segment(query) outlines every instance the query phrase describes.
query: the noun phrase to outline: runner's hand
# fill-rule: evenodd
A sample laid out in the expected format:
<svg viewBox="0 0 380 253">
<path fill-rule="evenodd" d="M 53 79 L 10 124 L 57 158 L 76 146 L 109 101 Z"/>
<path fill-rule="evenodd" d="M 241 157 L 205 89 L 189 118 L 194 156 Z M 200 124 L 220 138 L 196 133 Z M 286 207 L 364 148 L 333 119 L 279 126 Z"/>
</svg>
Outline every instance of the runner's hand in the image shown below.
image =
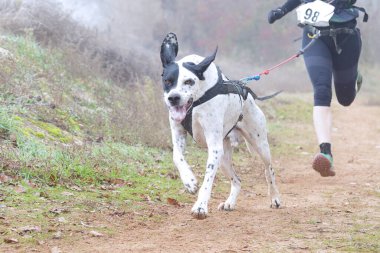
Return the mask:
<svg viewBox="0 0 380 253">
<path fill-rule="evenodd" d="M 274 10 L 271 10 L 268 14 L 268 22 L 271 24 L 275 22 L 277 20 L 281 18 L 285 15 L 285 11 L 283 9 L 279 8 L 278 8 Z"/>
</svg>

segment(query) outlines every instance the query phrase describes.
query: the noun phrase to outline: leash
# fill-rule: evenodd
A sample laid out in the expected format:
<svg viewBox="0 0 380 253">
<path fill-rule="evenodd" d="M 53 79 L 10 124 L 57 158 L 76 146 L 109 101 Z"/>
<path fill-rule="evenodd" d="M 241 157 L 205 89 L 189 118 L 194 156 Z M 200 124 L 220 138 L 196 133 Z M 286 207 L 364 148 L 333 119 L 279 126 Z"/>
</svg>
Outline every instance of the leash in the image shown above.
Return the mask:
<svg viewBox="0 0 380 253">
<path fill-rule="evenodd" d="M 304 52 L 314 44 L 317 39 L 321 36 L 321 32 L 318 30 L 315 34 L 311 35 L 308 34 L 308 36 L 311 40 L 312 39 L 305 47 L 301 49 L 295 54 L 281 62 L 274 66 L 261 72 L 258 74 L 240 79 L 241 82 L 247 83 L 251 81 L 256 80 L 256 81 L 260 80 L 261 76 L 266 75 L 267 75 L 273 70 L 278 68 L 283 65 L 304 54 Z"/>
</svg>

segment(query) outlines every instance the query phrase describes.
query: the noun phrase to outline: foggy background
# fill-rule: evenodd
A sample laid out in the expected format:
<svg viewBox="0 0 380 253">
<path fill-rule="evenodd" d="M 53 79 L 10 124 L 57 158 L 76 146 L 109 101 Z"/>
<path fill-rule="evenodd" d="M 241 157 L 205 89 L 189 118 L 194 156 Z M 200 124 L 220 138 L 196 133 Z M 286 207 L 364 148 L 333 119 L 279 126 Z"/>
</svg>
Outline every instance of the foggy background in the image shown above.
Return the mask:
<svg viewBox="0 0 380 253">
<path fill-rule="evenodd" d="M 18 34 L 33 33 L 37 40 L 46 45 L 69 48 L 72 55 L 83 60 L 82 69 L 97 62 L 103 71 L 122 86 L 134 83 L 140 78 L 147 76 L 159 82 L 161 67 L 159 53 L 161 42 L 169 31 L 177 34 L 180 46 L 178 58 L 190 53 L 200 54 L 204 56 L 210 54 L 218 45 L 219 49 L 216 62 L 230 79 L 238 79 L 258 73 L 278 63 L 296 53 L 300 48 L 301 29 L 296 26 L 296 15 L 294 11 L 272 25 L 267 24 L 267 15 L 268 11 L 284 3 L 284 0 L 268 0 L 264 1 L 240 0 L 142 0 L 136 1 L 124 0 L 0 0 L 0 25 L 3 30 Z M 370 18 L 368 23 L 362 23 L 363 13 L 358 20 L 358 26 L 362 29 L 363 43 L 363 51 L 361 61 L 361 72 L 377 73 L 370 69 L 379 65 L 380 36 L 378 32 L 379 22 L 379 1 L 358 0 L 357 5 L 366 8 Z M 257 82 L 251 84 L 254 88 L 262 91 L 280 89 L 291 92 L 300 91 L 310 91 L 311 86 L 308 80 L 302 59 L 296 59 Z M 88 67 L 89 75 L 93 67 Z"/>
</svg>

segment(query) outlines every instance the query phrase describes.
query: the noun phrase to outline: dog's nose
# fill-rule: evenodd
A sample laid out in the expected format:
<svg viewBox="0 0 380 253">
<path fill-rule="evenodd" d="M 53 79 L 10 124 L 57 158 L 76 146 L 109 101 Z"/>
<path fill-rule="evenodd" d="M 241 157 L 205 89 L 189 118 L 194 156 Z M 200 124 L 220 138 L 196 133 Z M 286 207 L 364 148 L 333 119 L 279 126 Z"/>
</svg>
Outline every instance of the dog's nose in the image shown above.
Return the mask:
<svg viewBox="0 0 380 253">
<path fill-rule="evenodd" d="M 170 104 L 174 106 L 174 105 L 178 105 L 181 98 L 178 94 L 174 94 L 170 96 L 169 95 L 168 99 L 170 103 Z"/>
</svg>

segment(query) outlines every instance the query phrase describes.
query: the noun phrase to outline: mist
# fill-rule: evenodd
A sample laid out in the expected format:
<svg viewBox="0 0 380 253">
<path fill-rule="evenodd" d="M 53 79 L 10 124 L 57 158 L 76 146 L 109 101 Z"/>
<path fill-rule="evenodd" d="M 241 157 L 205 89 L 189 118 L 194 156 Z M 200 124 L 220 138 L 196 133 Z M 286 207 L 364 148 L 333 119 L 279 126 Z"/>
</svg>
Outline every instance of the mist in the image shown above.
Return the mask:
<svg viewBox="0 0 380 253">
<path fill-rule="evenodd" d="M 269 10 L 283 4 L 283 0 L 254 1 L 240 0 L 233 1 L 223 0 L 159 0 L 155 1 L 145 0 L 136 1 L 124 0 L 50 0 L 46 1 L 30 0 L 16 1 L 2 0 L 0 5 L 3 16 L 2 23 L 8 23 L 8 29 L 14 30 L 5 19 L 11 16 L 14 23 L 22 23 L 19 27 L 28 27 L 27 20 L 34 23 L 33 28 L 49 30 L 45 34 L 54 33 L 58 37 L 56 41 L 60 42 L 65 40 L 76 41 L 86 41 L 92 55 L 99 51 L 96 47 L 107 48 L 106 58 L 108 62 L 111 49 L 113 54 L 123 56 L 122 64 L 128 64 L 134 73 L 123 74 L 129 77 L 122 79 L 123 83 L 129 81 L 131 76 L 150 76 L 157 81 L 161 70 L 159 55 L 159 48 L 162 40 L 168 32 L 176 33 L 180 42 L 179 58 L 192 52 L 204 56 L 210 54 L 218 45 L 219 49 L 216 62 L 233 80 L 258 73 L 278 63 L 296 53 L 300 48 L 301 29 L 297 27 L 295 13 L 290 13 L 272 25 L 267 24 L 267 14 Z M 302 59 L 296 60 L 271 73 L 270 77 L 265 77 L 258 83 L 252 84 L 259 89 L 277 89 L 285 87 L 289 91 L 310 91 L 310 87 Z M 357 1 L 357 5 L 366 8 L 370 18 L 368 23 L 362 23 L 362 14 L 358 21 L 358 25 L 362 31 L 363 41 L 363 50 L 361 61 L 364 65 L 378 65 L 380 55 L 379 34 L 375 31 L 380 22 L 376 17 L 379 13 L 379 1 Z M 62 23 L 53 27 L 51 23 L 70 20 L 71 27 Z M 52 11 L 47 12 L 49 8 L 65 15 L 55 17 Z M 50 19 L 43 19 L 44 15 L 51 15 Z M 118 57 L 112 55 L 111 60 Z M 73 39 L 76 35 L 80 39 Z M 287 75 L 287 80 L 282 79 Z M 84 29 L 78 30 L 78 26 Z"/>
</svg>

